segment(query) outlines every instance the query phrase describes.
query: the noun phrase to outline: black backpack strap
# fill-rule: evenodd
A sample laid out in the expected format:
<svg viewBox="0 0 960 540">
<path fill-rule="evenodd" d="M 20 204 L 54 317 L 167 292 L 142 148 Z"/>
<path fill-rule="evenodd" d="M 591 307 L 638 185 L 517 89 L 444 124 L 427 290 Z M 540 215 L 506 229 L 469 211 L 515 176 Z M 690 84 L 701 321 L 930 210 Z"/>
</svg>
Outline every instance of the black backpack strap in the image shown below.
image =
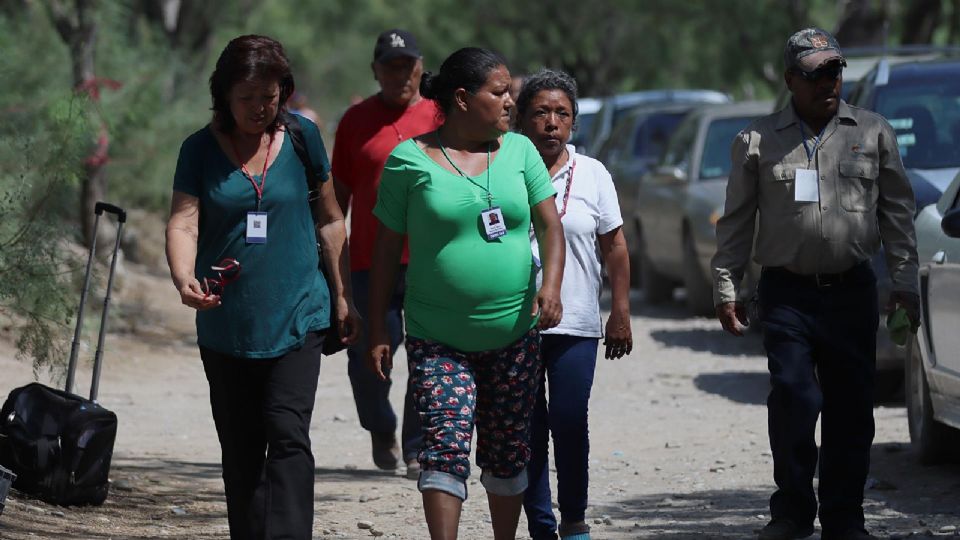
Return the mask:
<svg viewBox="0 0 960 540">
<path fill-rule="evenodd" d="M 316 169 L 309 153 L 309 149 L 306 143 L 302 128 L 297 118 L 289 112 L 284 111 L 280 113 L 281 115 L 281 121 L 285 126 L 295 152 L 303 165 L 305 169 L 308 188 L 308 196 L 310 203 L 319 196 L 320 185 L 323 180 L 322 173 Z M 311 204 L 311 211 L 315 224 L 317 221 L 317 216 L 313 205 Z"/>
</svg>

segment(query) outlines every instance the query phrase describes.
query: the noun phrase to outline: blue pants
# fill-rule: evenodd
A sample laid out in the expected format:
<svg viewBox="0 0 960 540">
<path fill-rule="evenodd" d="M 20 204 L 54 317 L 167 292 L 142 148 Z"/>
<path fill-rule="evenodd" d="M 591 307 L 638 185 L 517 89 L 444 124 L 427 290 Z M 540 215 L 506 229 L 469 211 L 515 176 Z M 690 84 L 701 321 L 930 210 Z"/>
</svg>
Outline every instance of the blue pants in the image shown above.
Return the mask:
<svg viewBox="0 0 960 540">
<path fill-rule="evenodd" d="M 347 350 L 348 358 L 348 371 L 360 424 L 366 430 L 377 433 L 395 433 L 397 426 L 397 419 L 389 399 L 391 380 L 383 381 L 365 367 L 364 358 L 368 351 L 367 331 L 365 327 L 361 338 Z M 415 458 L 420 448 L 423 439 L 418 415 L 415 408 L 411 388 L 407 382 L 405 392 L 401 441 L 403 458 L 407 460 Z M 403 341 L 402 309 L 405 287 L 405 276 L 406 268 L 402 267 L 398 275 L 397 286 L 387 312 L 387 326 L 391 343 L 391 350 L 394 355 Z M 355 304 L 362 317 L 366 322 L 369 296 L 369 271 L 354 271 L 351 275 Z"/>
<path fill-rule="evenodd" d="M 770 501 L 772 518 L 790 518 L 802 526 L 811 525 L 817 513 L 817 503 L 812 484 L 819 460 L 819 518 L 824 532 L 836 532 L 863 527 L 863 490 L 869 467 L 870 449 L 874 435 L 873 390 L 878 309 L 875 278 L 869 264 L 863 263 L 846 272 L 841 282 L 822 288 L 810 279 L 780 271 L 764 270 L 759 284 L 760 316 L 772 387 L 768 399 L 768 426 L 777 488 Z M 819 453 L 814 438 L 818 415 L 821 420 L 821 446 Z"/>
<path fill-rule="evenodd" d="M 557 522 L 552 510 L 548 456 L 549 435 L 552 434 L 558 482 L 558 502 L 561 520 L 566 523 L 576 523 L 584 520 L 588 497 L 588 460 L 589 448 L 588 425 L 588 402 L 590 397 L 597 357 L 598 339 L 565 335 L 542 334 L 541 349 L 547 385 L 540 385 L 533 416 L 531 441 L 532 455 L 528 469 L 529 485 L 524 497 L 524 505 L 531 537 L 537 540 L 541 538 L 556 538 Z"/>
</svg>

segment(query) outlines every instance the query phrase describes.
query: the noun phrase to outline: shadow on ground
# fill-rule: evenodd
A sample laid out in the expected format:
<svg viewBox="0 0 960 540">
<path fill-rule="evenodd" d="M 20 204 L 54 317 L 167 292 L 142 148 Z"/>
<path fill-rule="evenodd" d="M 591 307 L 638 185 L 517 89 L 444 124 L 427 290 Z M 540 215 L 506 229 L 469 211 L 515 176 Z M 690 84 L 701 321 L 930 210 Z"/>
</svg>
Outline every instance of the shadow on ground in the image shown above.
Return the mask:
<svg viewBox="0 0 960 540">
<path fill-rule="evenodd" d="M 707 328 L 663 329 L 651 331 L 650 336 L 656 341 L 667 347 L 684 348 L 697 352 L 702 352 L 725 356 L 764 356 L 761 337 L 758 332 L 748 332 L 742 337 L 735 337 L 727 333 L 717 324 L 716 328 Z"/>
<path fill-rule="evenodd" d="M 216 462 L 196 462 L 148 458 L 142 459 L 115 459 L 111 472 L 111 489 L 107 501 L 100 507 L 60 507 L 37 500 L 15 490 L 10 493 L 5 510 L 0 520 L 0 539 L 53 538 L 64 540 L 99 538 L 122 538 L 143 539 L 163 537 L 207 539 L 228 537 L 225 505 L 220 464 Z M 328 485 L 347 482 L 368 482 L 394 476 L 392 472 L 372 470 L 316 468 L 317 483 Z M 328 489 L 315 496 L 315 503 L 336 503 L 346 500 L 334 490 Z"/>
<path fill-rule="evenodd" d="M 769 493 L 761 490 L 708 490 L 690 493 L 664 493 L 622 500 L 618 503 L 597 508 L 597 512 L 611 517 L 612 526 L 594 525 L 597 537 L 603 537 L 604 533 L 616 531 L 631 538 L 680 539 L 739 539 L 755 537 L 755 530 L 763 526 L 767 520 L 757 516 L 766 515 Z"/>
<path fill-rule="evenodd" d="M 755 405 L 762 405 L 766 402 L 770 387 L 769 382 L 769 375 L 766 371 L 762 372 L 731 372 L 704 373 L 696 376 L 693 381 L 695 386 L 702 391 L 724 397 L 736 403 Z"/>
</svg>

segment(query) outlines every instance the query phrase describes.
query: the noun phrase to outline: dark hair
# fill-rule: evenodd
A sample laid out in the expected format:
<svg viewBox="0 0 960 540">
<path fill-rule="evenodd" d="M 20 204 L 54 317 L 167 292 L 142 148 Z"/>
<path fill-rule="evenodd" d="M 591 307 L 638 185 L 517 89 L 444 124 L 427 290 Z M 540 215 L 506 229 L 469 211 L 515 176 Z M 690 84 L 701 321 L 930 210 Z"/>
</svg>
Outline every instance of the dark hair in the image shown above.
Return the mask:
<svg viewBox="0 0 960 540">
<path fill-rule="evenodd" d="M 220 55 L 209 81 L 214 117 L 221 130 L 231 132 L 235 127 L 236 123 L 230 110 L 228 99 L 228 93 L 234 85 L 241 82 L 278 80 L 280 90 L 279 102 L 281 109 L 285 108 L 286 102 L 295 89 L 294 79 L 290 68 L 288 59 L 280 42 L 268 37 L 257 35 L 243 35 L 230 41 Z M 280 121 L 280 113 L 267 128 L 268 133 L 275 131 Z"/>
<path fill-rule="evenodd" d="M 420 87 L 420 92 L 423 97 L 436 101 L 444 114 L 448 114 L 452 108 L 454 92 L 461 87 L 471 94 L 476 93 L 485 83 L 490 73 L 498 67 L 507 65 L 503 56 L 496 52 L 481 48 L 473 47 L 466 47 L 458 50 L 451 54 L 441 65 L 439 72 L 435 75 L 430 72 L 425 72 L 421 78 Z"/>
<path fill-rule="evenodd" d="M 516 101 L 516 120 L 517 128 L 529 107 L 531 101 L 540 91 L 559 90 L 564 92 L 570 101 L 573 111 L 573 121 L 575 126 L 578 110 L 577 99 L 578 91 L 577 84 L 574 78 L 565 72 L 556 70 L 543 69 L 526 78 Z"/>
</svg>

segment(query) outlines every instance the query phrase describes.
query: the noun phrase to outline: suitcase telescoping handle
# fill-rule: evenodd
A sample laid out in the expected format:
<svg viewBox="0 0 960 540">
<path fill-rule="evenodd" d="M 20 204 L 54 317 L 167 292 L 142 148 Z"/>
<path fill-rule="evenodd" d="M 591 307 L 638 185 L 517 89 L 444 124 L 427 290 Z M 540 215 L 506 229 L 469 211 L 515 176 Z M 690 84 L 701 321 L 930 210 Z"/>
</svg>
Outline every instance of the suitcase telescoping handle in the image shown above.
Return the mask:
<svg viewBox="0 0 960 540">
<path fill-rule="evenodd" d="M 117 215 L 119 223 L 125 223 L 126 219 L 126 212 L 121 208 L 111 204 L 103 202 L 97 202 L 95 206 L 95 214 L 98 216 L 102 215 L 104 211 Z"/>
<path fill-rule="evenodd" d="M 118 220 L 118 225 L 115 243 L 104 301 L 97 347 L 95 355 L 89 401 L 96 401 L 102 364 L 103 347 L 109 308 L 111 291 L 122 235 L 123 226 L 126 220 L 126 212 L 121 208 L 105 202 L 97 202 L 95 206 L 95 221 L 91 244 L 78 311 L 77 322 L 71 347 L 67 374 L 66 389 L 67 393 L 73 393 L 77 360 L 83 320 L 84 307 L 89 286 L 92 263 L 95 257 L 97 233 L 100 216 L 105 212 L 115 214 Z"/>
</svg>

